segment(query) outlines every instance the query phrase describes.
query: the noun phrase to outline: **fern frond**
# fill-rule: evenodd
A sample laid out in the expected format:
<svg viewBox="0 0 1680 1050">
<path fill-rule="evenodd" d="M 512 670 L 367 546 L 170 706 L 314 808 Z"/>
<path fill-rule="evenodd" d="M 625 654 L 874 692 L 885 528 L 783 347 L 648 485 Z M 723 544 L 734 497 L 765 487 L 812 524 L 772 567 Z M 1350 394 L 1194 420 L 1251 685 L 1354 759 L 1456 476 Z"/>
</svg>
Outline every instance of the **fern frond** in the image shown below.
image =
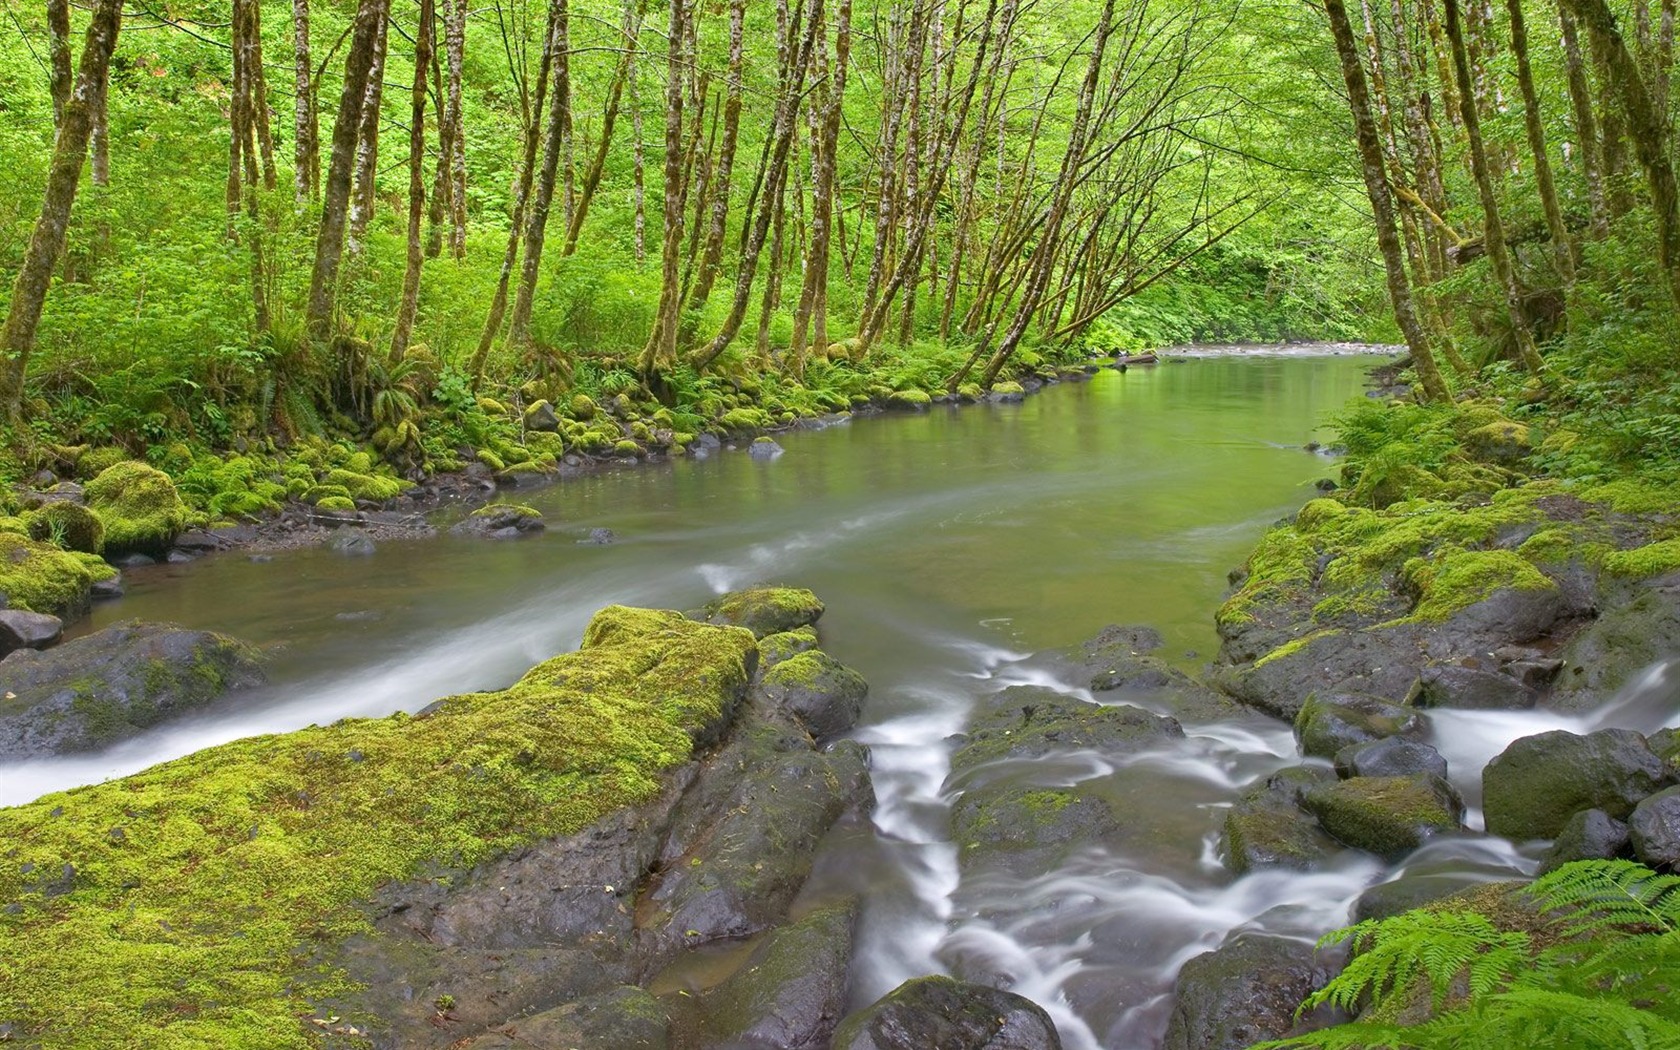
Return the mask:
<svg viewBox="0 0 1680 1050">
<path fill-rule="evenodd" d="M 1295 1036 L 1253 1044 L 1248 1050 L 1431 1050 L 1428 1046 L 1417 1041 L 1414 1030 L 1391 1024 L 1372 1022 L 1355 1022 Z"/>
<path fill-rule="evenodd" d="M 1342 973 L 1303 1004 L 1308 1009 L 1327 1003 L 1354 1012 L 1366 999 L 1379 1004 L 1393 994 L 1406 994 L 1426 980 L 1430 988 L 1432 1005 L 1440 1007 L 1455 980 L 1467 974 L 1472 993 L 1484 995 L 1503 988 L 1531 962 L 1531 945 L 1527 933 L 1498 930 L 1486 916 L 1472 912 L 1415 911 L 1357 925 L 1348 931 L 1357 952 Z"/>
<path fill-rule="evenodd" d="M 1647 867 L 1628 860 L 1593 860 L 1566 865 L 1536 881 L 1528 892 L 1546 910 L 1560 912 L 1565 931 L 1574 936 L 1599 936 L 1643 927 L 1664 931 L 1680 930 L 1680 876 L 1660 874 Z"/>
</svg>

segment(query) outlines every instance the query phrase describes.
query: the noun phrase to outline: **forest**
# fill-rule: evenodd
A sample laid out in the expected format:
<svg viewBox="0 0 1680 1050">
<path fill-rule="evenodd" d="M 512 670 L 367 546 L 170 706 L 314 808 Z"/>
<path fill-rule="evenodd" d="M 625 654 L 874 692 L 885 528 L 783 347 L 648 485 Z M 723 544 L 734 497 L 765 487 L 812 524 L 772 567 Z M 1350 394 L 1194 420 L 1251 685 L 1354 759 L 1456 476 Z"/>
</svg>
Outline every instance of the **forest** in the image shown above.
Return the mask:
<svg viewBox="0 0 1680 1050">
<path fill-rule="evenodd" d="M 42 1046 L 956 1048 L 1030 1050 L 1680 1046 L 1680 376 L 1680 192 L 1674 0 L 27 0 L 0 16 L 0 940 L 0 1041 Z"/>
</svg>

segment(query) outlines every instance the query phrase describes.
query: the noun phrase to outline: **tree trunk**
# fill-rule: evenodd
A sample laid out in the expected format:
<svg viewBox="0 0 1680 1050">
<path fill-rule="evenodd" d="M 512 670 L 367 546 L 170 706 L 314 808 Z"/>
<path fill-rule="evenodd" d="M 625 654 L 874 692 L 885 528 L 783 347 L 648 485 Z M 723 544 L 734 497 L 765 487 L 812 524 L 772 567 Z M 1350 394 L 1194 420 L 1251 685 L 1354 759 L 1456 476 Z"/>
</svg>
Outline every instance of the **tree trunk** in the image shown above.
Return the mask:
<svg viewBox="0 0 1680 1050">
<path fill-rule="evenodd" d="M 667 55 L 666 106 L 664 136 L 662 259 L 661 288 L 654 323 L 639 363 L 639 370 L 644 379 L 651 379 L 657 374 L 662 363 L 673 359 L 681 303 L 680 272 L 685 205 L 682 192 L 683 156 L 684 77 L 689 59 L 685 52 L 686 22 L 690 14 L 689 0 L 671 0 Z"/>
<path fill-rule="evenodd" d="M 553 47 L 553 87 L 543 150 L 542 166 L 536 181 L 526 217 L 524 256 L 521 262 L 521 274 L 510 323 L 509 340 L 517 347 L 530 343 L 529 327 L 549 216 L 559 167 L 563 151 L 563 139 L 569 124 L 569 80 L 567 76 L 569 37 L 569 0 L 553 0 L 551 11 Z"/>
<path fill-rule="evenodd" d="M 50 39 L 50 84 L 55 128 L 61 127 L 72 89 L 73 78 L 70 36 L 69 0 L 47 0 L 47 17 Z"/>
<path fill-rule="evenodd" d="M 852 0 L 838 0 L 836 15 L 834 57 L 828 73 L 830 79 L 819 131 L 820 138 L 814 146 L 817 169 L 813 180 L 812 217 L 801 292 L 794 321 L 790 355 L 795 375 L 803 377 L 807 351 L 807 325 L 814 321 L 813 342 L 820 353 L 828 348 L 826 292 L 829 272 L 839 136 L 850 51 Z M 821 52 L 822 61 L 827 62 L 826 43 Z"/>
<path fill-rule="evenodd" d="M 1639 73 L 1638 65 L 1617 29 L 1615 19 L 1605 0 L 1563 0 L 1592 34 L 1604 53 L 1613 87 L 1625 113 L 1641 166 L 1645 169 L 1657 230 L 1659 260 L 1667 272 L 1676 306 L 1680 306 L 1680 196 L 1672 159 L 1672 135 L 1660 116 L 1659 108 Z"/>
<path fill-rule="evenodd" d="M 294 177 L 294 197 L 299 206 L 306 204 L 318 191 L 318 134 L 311 66 L 309 38 L 309 0 L 292 0 L 294 56 Z"/>
<path fill-rule="evenodd" d="M 568 257 L 574 254 L 582 228 L 603 174 L 610 148 L 627 78 L 630 71 L 633 48 L 627 48 L 619 61 L 609 88 L 601 135 L 594 155 L 584 177 L 568 230 L 562 255 Z M 645 0 L 633 0 L 626 4 L 625 23 L 621 31 L 627 40 L 633 41 L 639 33 Z"/>
<path fill-rule="evenodd" d="M 358 255 L 362 252 L 366 229 L 375 205 L 379 138 L 382 119 L 382 99 L 385 63 L 388 45 L 389 0 L 385 0 L 387 14 L 379 23 L 366 89 L 366 97 L 360 109 L 354 188 L 351 202 L 348 237 L 350 255 Z"/>
<path fill-rule="evenodd" d="M 457 259 L 464 259 L 467 217 L 464 119 L 462 97 L 465 33 L 468 14 L 468 0 L 445 0 L 445 43 L 448 71 L 447 119 L 449 134 L 447 154 L 450 158 L 450 187 L 448 197 L 450 204 L 451 228 L 449 242 L 451 254 Z"/>
<path fill-rule="evenodd" d="M 427 78 L 432 66 L 435 36 L 435 16 L 433 0 L 419 0 L 419 15 L 415 37 L 414 72 L 411 97 L 409 151 L 409 190 L 406 263 L 401 298 L 390 350 L 390 360 L 400 362 L 407 353 L 417 309 L 423 258 L 422 224 L 425 208 L 425 134 Z M 440 148 L 443 136 L 440 129 Z"/>
<path fill-rule="evenodd" d="M 248 113 L 253 123 L 261 162 L 264 187 L 269 190 L 276 189 L 278 182 L 274 151 L 274 144 L 268 106 L 268 97 L 262 44 L 261 3 L 253 3 L 250 10 L 250 22 L 247 33 L 247 42 L 250 53 L 247 65 L 247 88 L 250 98 Z"/>
<path fill-rule="evenodd" d="M 43 197 L 42 210 L 34 226 L 12 290 L 4 325 L 0 330 L 0 409 L 15 423 L 20 417 L 27 366 L 34 348 L 36 333 L 53 273 L 66 242 L 68 225 L 93 129 L 93 105 L 97 86 L 105 82 L 121 23 L 121 0 L 97 0 L 86 32 L 79 73 L 65 103 Z"/>
<path fill-rule="evenodd" d="M 229 105 L 229 159 L 224 188 L 225 223 L 224 238 L 231 242 L 237 240 L 237 224 L 243 201 L 242 166 L 247 137 L 246 133 L 248 105 L 247 74 L 246 66 L 249 53 L 245 40 L 249 3 L 254 0 L 231 0 L 231 67 Z"/>
<path fill-rule="evenodd" d="M 335 122 L 328 171 L 323 186 L 322 215 L 318 233 L 307 314 L 308 330 L 317 339 L 328 335 L 335 298 L 338 273 L 342 259 L 358 134 L 378 37 L 384 22 L 388 0 L 360 0 L 354 23 L 343 86 Z"/>
<path fill-rule="evenodd" d="M 1587 186 L 1593 233 L 1598 240 L 1608 235 L 1609 220 L 1600 147 L 1600 132 L 1595 114 L 1583 56 L 1579 43 L 1577 23 L 1567 6 L 1560 5 L 1559 12 L 1569 92 L 1574 117 L 1577 149 L 1580 155 L 1583 175 Z"/>
<path fill-rule="evenodd" d="M 1384 261 L 1391 301 L 1428 400 L 1445 400 L 1450 396 L 1413 305 L 1411 290 L 1404 266 L 1390 189 L 1385 173 L 1380 141 L 1371 110 L 1370 98 L 1351 24 L 1342 0 L 1325 0 L 1325 7 L 1335 40 L 1356 132 L 1364 179 L 1373 211 L 1377 238 Z"/>
<path fill-rule="evenodd" d="M 443 74 L 443 63 L 438 50 L 433 49 L 430 69 L 433 96 L 438 102 L 438 146 L 433 182 L 433 190 L 428 203 L 428 223 L 424 253 L 427 258 L 435 258 L 441 255 L 444 247 L 444 224 L 452 213 L 451 197 L 453 186 L 452 159 L 452 134 L 448 121 L 447 89 Z M 529 101 L 522 94 L 521 103 L 525 116 L 529 116 Z M 451 0 L 443 0 L 446 10 Z"/>
<path fill-rule="evenodd" d="M 709 298 L 720 266 L 730 207 L 733 171 L 736 154 L 743 89 L 743 53 L 746 0 L 730 0 L 728 69 L 721 141 L 712 178 L 711 210 L 703 251 L 687 304 L 689 310 L 700 310 Z"/>
<path fill-rule="evenodd" d="M 1510 20 L 1512 49 L 1516 62 L 1519 85 L 1524 100 L 1526 133 L 1534 165 L 1536 183 L 1553 243 L 1555 260 L 1566 290 L 1573 286 L 1575 270 L 1570 236 L 1564 220 L 1553 176 L 1539 101 L 1528 53 L 1527 36 L 1521 0 L 1505 0 Z"/>
<path fill-rule="evenodd" d="M 632 192 L 634 244 L 635 258 L 639 266 L 645 262 L 646 254 L 645 161 L 644 124 L 641 105 L 637 63 L 640 37 L 627 43 L 628 51 L 627 76 L 632 116 L 633 187 Z"/>
</svg>

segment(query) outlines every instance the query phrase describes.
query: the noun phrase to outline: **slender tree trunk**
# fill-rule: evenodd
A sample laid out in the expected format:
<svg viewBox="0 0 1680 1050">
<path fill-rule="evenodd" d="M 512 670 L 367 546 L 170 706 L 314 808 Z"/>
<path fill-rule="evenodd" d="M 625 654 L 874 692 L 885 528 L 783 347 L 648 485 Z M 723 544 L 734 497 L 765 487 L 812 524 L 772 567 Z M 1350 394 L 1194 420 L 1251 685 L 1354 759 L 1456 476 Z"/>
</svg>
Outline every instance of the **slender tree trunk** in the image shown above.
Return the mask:
<svg viewBox="0 0 1680 1050">
<path fill-rule="evenodd" d="M 627 48 L 619 61 L 609 88 L 601 135 L 589 167 L 585 174 L 567 232 L 563 255 L 569 257 L 575 252 L 580 234 L 602 176 L 609 153 L 626 82 L 631 69 L 632 49 Z M 634 0 L 626 4 L 625 23 L 621 31 L 627 40 L 633 41 L 639 34 L 644 0 Z"/>
<path fill-rule="evenodd" d="M 1526 132 L 1534 165 L 1536 183 L 1552 239 L 1557 267 L 1566 289 L 1573 286 L 1575 273 L 1571 239 L 1564 220 L 1551 167 L 1539 98 L 1529 58 L 1526 27 L 1521 0 L 1506 0 L 1510 20 L 1512 49 L 1516 62 L 1519 85 L 1524 100 Z"/>
<path fill-rule="evenodd" d="M 556 53 L 554 75 L 555 100 L 551 108 L 551 117 L 555 122 L 552 129 L 559 137 L 559 164 L 561 173 L 563 228 L 569 227 L 574 203 L 574 159 L 572 93 L 570 70 L 571 56 L 569 3 L 561 3 L 561 16 L 557 25 Z"/>
<path fill-rule="evenodd" d="M 367 227 L 375 204 L 377 185 L 378 146 L 382 119 L 382 96 L 389 35 L 388 14 L 380 21 L 366 89 L 366 97 L 360 111 L 354 187 L 349 218 L 349 251 L 354 257 L 362 252 Z M 389 9 L 389 0 L 385 0 L 387 13 Z"/>
<path fill-rule="evenodd" d="M 358 134 L 377 42 L 386 15 L 388 0 L 360 0 L 353 28 L 343 86 L 335 122 L 328 170 L 323 186 L 323 202 L 307 314 L 308 330 L 317 339 L 328 335 L 336 293 L 337 277 L 342 260 Z"/>
<path fill-rule="evenodd" d="M 744 79 L 743 74 L 744 27 L 746 0 L 730 0 L 728 69 L 721 141 L 715 171 L 712 177 L 711 211 L 703 252 L 687 304 L 689 310 L 698 310 L 704 306 L 710 295 L 720 266 L 729 213 L 734 163 L 736 155 Z"/>
<path fill-rule="evenodd" d="M 1412 294 L 1404 266 L 1390 189 L 1386 176 L 1378 132 L 1371 111 L 1370 98 L 1351 24 L 1342 0 L 1325 0 L 1325 7 L 1335 40 L 1354 122 L 1364 178 L 1373 211 L 1378 242 L 1383 256 L 1391 301 L 1428 400 L 1445 400 L 1450 396 L 1413 305 Z"/>
<path fill-rule="evenodd" d="M 66 242 L 69 221 L 93 129 L 93 105 L 97 87 L 106 80 L 121 24 L 121 0 L 96 0 L 85 37 L 79 73 L 66 100 L 43 196 L 42 210 L 34 226 L 12 290 L 4 325 L 0 329 L 0 408 L 12 422 L 20 419 L 26 369 L 34 348 L 37 329 L 53 273 Z"/>
<path fill-rule="evenodd" d="M 70 21 L 68 0 L 47 0 L 47 17 L 50 39 L 50 84 L 55 128 L 62 125 L 65 111 L 70 98 L 73 81 L 73 72 L 71 66 Z"/>
<path fill-rule="evenodd" d="M 299 206 L 306 204 L 318 190 L 318 134 L 311 66 L 309 36 L 310 25 L 309 0 L 292 0 L 294 57 L 294 143 L 294 197 Z"/>
<path fill-rule="evenodd" d="M 427 258 L 435 258 L 441 255 L 444 247 L 444 224 L 452 213 L 453 167 L 452 133 L 448 123 L 447 89 L 443 74 L 443 63 L 438 50 L 433 49 L 430 71 L 433 95 L 438 101 L 438 145 L 433 181 L 433 189 L 428 202 L 427 232 L 424 253 Z M 521 102 L 526 119 L 529 115 L 528 99 L 522 96 Z M 451 0 L 442 0 L 447 8 Z"/>
<path fill-rule="evenodd" d="M 569 125 L 569 80 L 567 76 L 569 37 L 569 0 L 553 0 L 553 85 L 540 172 L 537 178 L 526 216 L 524 256 L 521 262 L 521 276 L 510 321 L 510 342 L 518 347 L 530 343 L 529 327 L 549 216 L 551 210 L 557 175 L 564 149 L 565 128 Z"/>
<path fill-rule="evenodd" d="M 503 322 L 512 274 L 518 259 L 526 212 L 535 174 L 550 74 L 554 60 L 555 9 L 551 7 L 540 60 L 536 87 L 531 96 L 535 106 L 522 102 L 525 118 L 523 154 L 511 217 L 509 233 L 497 285 L 470 369 L 475 389 L 481 383 L 489 353 Z"/>
<path fill-rule="evenodd" d="M 687 37 L 686 22 L 690 15 L 688 0 L 671 0 L 667 55 L 666 105 L 664 139 L 662 259 L 661 290 L 653 326 L 639 364 L 639 371 L 646 380 L 657 375 L 662 364 L 674 357 L 681 301 L 680 274 L 685 207 L 682 190 L 683 171 L 684 79 L 689 58 L 685 50 Z"/>
<path fill-rule="evenodd" d="M 1680 306 L 1680 193 L 1673 164 L 1672 134 L 1639 71 L 1637 63 L 1617 29 L 1614 16 L 1605 0 L 1562 0 L 1593 35 L 1605 57 L 1614 91 L 1624 110 L 1641 166 L 1645 169 L 1657 230 L 1659 260 L 1667 272 L 1676 306 Z"/>
<path fill-rule="evenodd" d="M 1626 185 L 1627 161 L 1625 141 L 1626 129 L 1621 108 L 1616 97 L 1611 60 L 1604 37 L 1594 32 L 1591 36 L 1591 50 L 1598 86 L 1598 108 L 1600 115 L 1600 150 L 1606 181 L 1607 212 L 1613 221 L 1627 214 L 1635 205 Z M 1585 21 L 1578 11 L 1577 20 Z"/>
<path fill-rule="evenodd" d="M 261 3 L 254 3 L 251 8 L 247 38 L 250 54 L 247 66 L 247 87 L 251 98 L 249 113 L 253 122 L 261 162 L 264 188 L 272 191 L 278 186 L 278 179 L 273 138 L 268 105 L 268 93 L 262 44 Z"/>
<path fill-rule="evenodd" d="M 1579 43 L 1577 22 L 1566 5 L 1560 5 L 1559 12 L 1568 86 L 1574 118 L 1577 150 L 1580 156 L 1583 176 L 1587 186 L 1593 233 L 1598 240 L 1607 235 L 1609 220 L 1600 147 L 1601 142 L 1583 55 Z"/>
<path fill-rule="evenodd" d="M 406 262 L 402 293 L 390 350 L 390 359 L 395 362 L 403 359 L 409 346 L 417 308 L 422 266 L 424 261 L 422 225 L 425 208 L 425 134 L 427 78 L 432 66 L 435 36 L 435 14 L 433 0 L 419 0 L 419 15 L 415 37 L 414 72 L 411 97 L 409 149 L 409 190 Z"/>
<path fill-rule="evenodd" d="M 639 266 L 645 262 L 646 254 L 645 160 L 644 125 L 641 104 L 637 62 L 640 38 L 627 42 L 628 52 L 627 78 L 632 116 L 633 187 L 632 192 L 634 244 L 635 258 Z"/>
<path fill-rule="evenodd" d="M 248 107 L 247 66 L 249 51 L 245 42 L 249 0 L 231 0 L 231 65 L 229 111 L 229 159 L 224 188 L 225 223 L 224 238 L 231 242 L 237 240 L 237 224 L 243 200 L 242 167 L 247 136 L 246 132 Z"/>
<path fill-rule="evenodd" d="M 813 149 L 818 166 L 814 176 L 810 236 L 804 269 L 804 279 L 794 321 L 790 354 L 795 374 L 803 378 L 807 349 L 806 332 L 814 317 L 814 344 L 820 353 L 828 348 L 826 292 L 829 272 L 839 136 L 850 51 L 852 0 L 837 0 L 833 65 L 827 67 L 829 84 L 819 127 L 819 138 Z M 826 41 L 820 53 L 819 72 L 827 63 Z"/>
<path fill-rule="evenodd" d="M 466 209 L 466 183 L 464 117 L 462 99 L 465 33 L 468 16 L 468 0 L 443 0 L 445 7 L 445 46 L 447 53 L 448 79 L 447 120 L 449 133 L 447 154 L 450 158 L 450 188 L 449 193 L 451 228 L 449 241 L 451 254 L 457 259 L 464 259 L 467 220 Z"/>
</svg>

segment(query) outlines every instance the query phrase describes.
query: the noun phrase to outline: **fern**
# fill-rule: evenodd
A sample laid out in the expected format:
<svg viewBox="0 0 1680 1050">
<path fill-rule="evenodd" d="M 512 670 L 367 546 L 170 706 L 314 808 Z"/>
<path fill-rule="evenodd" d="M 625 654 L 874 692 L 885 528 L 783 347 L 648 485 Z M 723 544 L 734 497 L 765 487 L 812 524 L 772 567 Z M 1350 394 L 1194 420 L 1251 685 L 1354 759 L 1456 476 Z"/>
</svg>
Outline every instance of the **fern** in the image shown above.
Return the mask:
<svg viewBox="0 0 1680 1050">
<path fill-rule="evenodd" d="M 1528 891 L 1543 908 L 1558 912 L 1567 932 L 1573 936 L 1596 936 L 1638 927 L 1668 933 L 1680 928 L 1680 877 L 1660 874 L 1627 859 L 1577 863 L 1563 867 L 1538 880 Z"/>
</svg>

